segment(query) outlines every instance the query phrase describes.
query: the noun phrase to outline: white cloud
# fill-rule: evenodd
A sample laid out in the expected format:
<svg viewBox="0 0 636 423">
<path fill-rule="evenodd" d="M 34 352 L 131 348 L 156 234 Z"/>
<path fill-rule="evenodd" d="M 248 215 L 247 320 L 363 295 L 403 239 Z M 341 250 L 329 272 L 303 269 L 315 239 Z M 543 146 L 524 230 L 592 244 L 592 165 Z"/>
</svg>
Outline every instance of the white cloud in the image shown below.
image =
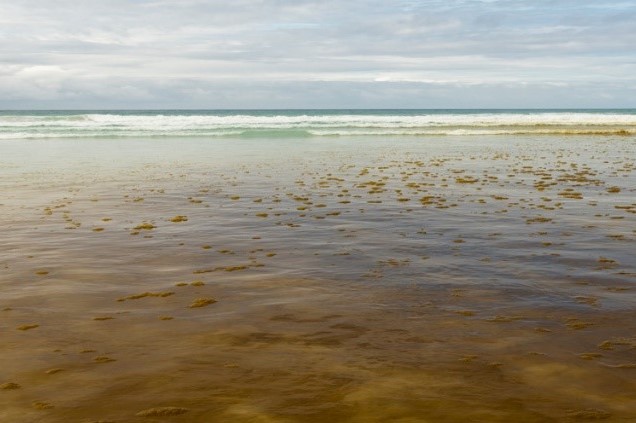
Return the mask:
<svg viewBox="0 0 636 423">
<path fill-rule="evenodd" d="M 268 98 L 279 107 L 312 107 L 317 97 L 327 107 L 388 107 L 400 107 L 395 95 L 400 92 L 409 107 L 442 107 L 460 103 L 459 96 L 472 99 L 471 107 L 499 102 L 503 105 L 515 100 L 515 107 L 524 107 L 525 102 L 545 107 L 575 104 L 584 92 L 590 106 L 606 104 L 604 98 L 610 96 L 616 107 L 634 106 L 630 89 L 636 84 L 636 59 L 632 48 L 636 43 L 636 3 L 612 0 L 601 3 L 589 0 L 517 0 L 433 0 L 384 2 L 379 0 L 323 1 L 262 0 L 258 1 L 148 0 L 77 1 L 0 0 L 0 107 L 133 107 L 147 102 L 153 107 L 266 107 Z"/>
</svg>

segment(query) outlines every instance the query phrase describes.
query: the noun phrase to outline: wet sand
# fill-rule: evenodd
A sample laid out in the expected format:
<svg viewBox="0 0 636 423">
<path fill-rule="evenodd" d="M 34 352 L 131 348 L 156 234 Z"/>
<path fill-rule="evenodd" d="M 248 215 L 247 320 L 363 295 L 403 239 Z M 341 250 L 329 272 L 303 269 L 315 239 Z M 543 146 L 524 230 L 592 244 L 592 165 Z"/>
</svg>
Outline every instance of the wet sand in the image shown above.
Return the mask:
<svg viewBox="0 0 636 423">
<path fill-rule="evenodd" d="M 260 139 L 119 139 L 4 141 L 0 146 L 0 243 L 3 253 L 0 263 L 0 420 L 15 422 L 207 422 L 211 421 L 262 422 L 362 422 L 633 421 L 636 417 L 636 261 L 634 255 L 636 200 L 636 145 L 631 137 L 499 137 Z"/>
</svg>

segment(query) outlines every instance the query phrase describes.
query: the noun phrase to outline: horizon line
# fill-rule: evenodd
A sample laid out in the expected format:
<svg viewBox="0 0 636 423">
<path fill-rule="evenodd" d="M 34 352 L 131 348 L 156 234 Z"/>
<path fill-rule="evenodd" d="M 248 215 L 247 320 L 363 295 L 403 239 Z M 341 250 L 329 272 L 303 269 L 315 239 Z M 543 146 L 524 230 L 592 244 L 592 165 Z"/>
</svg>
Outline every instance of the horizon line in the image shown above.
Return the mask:
<svg viewBox="0 0 636 423">
<path fill-rule="evenodd" d="M 439 108 L 359 108 L 346 107 L 342 108 L 64 108 L 56 109 L 44 108 L 22 109 L 0 109 L 0 113 L 5 112 L 54 111 L 344 111 L 348 110 L 363 111 L 381 111 L 385 110 L 406 111 L 437 111 L 444 110 L 461 111 L 476 110 L 493 111 L 497 110 L 524 111 L 557 111 L 590 110 L 594 111 L 617 110 L 636 110 L 636 107 L 619 107 L 615 108 L 603 107 L 598 108 L 594 107 L 585 107 L 575 108 L 563 107 L 539 108 L 535 107 L 525 108 L 518 107 L 508 108 L 504 107 L 500 108 L 495 108 L 491 107 L 485 108 L 447 108 L 443 107 Z"/>
</svg>

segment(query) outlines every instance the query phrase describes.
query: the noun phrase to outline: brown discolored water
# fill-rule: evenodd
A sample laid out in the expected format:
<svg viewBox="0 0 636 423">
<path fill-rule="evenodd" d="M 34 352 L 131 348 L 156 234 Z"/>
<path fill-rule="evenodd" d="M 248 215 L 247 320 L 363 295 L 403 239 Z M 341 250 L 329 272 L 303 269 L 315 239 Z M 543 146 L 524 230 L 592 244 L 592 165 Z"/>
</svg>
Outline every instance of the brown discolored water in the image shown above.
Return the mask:
<svg viewBox="0 0 636 423">
<path fill-rule="evenodd" d="M 636 200 L 636 145 L 631 137 L 499 137 L 240 139 L 103 139 L 3 141 L 0 147 L 0 294 L 0 422 L 325 422 L 460 422 L 633 421 L 636 417 L 636 260 L 634 256 Z"/>
</svg>

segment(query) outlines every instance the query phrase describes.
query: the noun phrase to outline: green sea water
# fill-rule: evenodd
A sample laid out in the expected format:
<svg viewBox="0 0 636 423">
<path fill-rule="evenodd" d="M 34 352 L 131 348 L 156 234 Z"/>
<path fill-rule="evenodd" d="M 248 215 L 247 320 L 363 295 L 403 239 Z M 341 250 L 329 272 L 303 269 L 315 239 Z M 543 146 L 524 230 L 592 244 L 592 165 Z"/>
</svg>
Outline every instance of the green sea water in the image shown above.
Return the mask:
<svg viewBox="0 0 636 423">
<path fill-rule="evenodd" d="M 529 135 L 632 135 L 636 133 L 636 109 L 598 110 L 508 110 L 504 109 L 490 110 L 469 109 L 461 110 L 439 110 L 164 110 L 0 111 L 0 139 L 70 138 L 83 137 L 163 137 L 176 136 L 199 137 L 251 137 L 255 136 L 284 137 L 421 135 Z"/>
</svg>

